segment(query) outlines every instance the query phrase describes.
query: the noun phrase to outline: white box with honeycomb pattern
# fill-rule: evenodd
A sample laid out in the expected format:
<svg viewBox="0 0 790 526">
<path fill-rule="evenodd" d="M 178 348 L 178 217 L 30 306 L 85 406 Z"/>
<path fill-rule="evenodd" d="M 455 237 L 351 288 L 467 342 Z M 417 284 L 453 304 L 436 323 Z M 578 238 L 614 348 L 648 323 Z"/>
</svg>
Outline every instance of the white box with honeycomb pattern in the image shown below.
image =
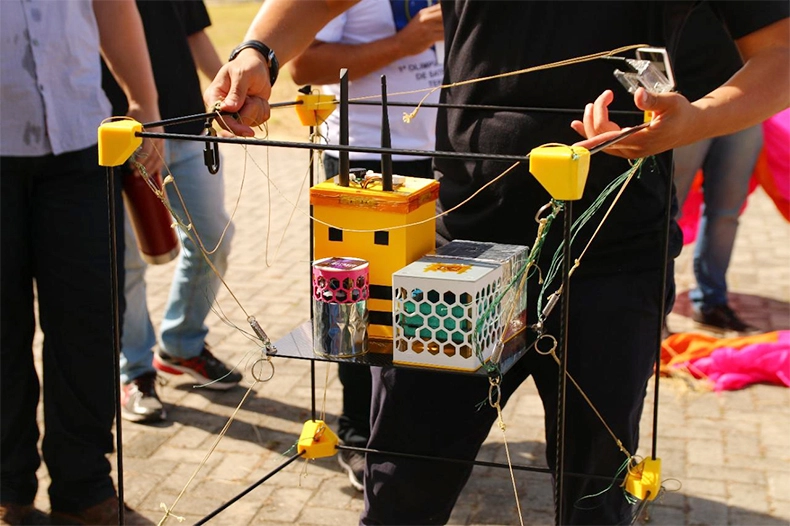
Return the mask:
<svg viewBox="0 0 790 526">
<path fill-rule="evenodd" d="M 393 274 L 393 363 L 474 372 L 483 365 L 475 349 L 479 349 L 483 361 L 489 360 L 506 324 L 506 316 L 525 316 L 526 292 L 518 293 L 518 286 L 513 287 L 502 295 L 507 285 L 525 265 L 530 250 L 524 246 L 456 240 L 438 249 L 436 254 L 425 256 Z"/>
</svg>

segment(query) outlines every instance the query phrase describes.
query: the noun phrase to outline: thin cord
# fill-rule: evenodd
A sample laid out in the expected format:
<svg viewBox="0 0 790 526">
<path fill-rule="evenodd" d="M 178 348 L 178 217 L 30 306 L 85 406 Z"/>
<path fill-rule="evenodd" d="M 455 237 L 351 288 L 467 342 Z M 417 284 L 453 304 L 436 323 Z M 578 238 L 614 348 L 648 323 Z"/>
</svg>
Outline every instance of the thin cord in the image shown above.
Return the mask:
<svg viewBox="0 0 790 526">
<path fill-rule="evenodd" d="M 501 376 L 489 377 L 489 404 L 496 409 L 498 417 L 498 426 L 502 432 L 503 439 L 506 455 L 507 462 L 514 494 L 520 525 L 524 526 L 523 515 L 520 503 L 517 486 L 507 439 L 506 434 L 506 425 L 502 413 L 501 402 L 501 393 L 500 386 Z M 495 391 L 497 396 L 492 396 Z"/>
<path fill-rule="evenodd" d="M 634 44 L 620 47 L 613 50 L 605 51 L 531 67 L 513 71 L 446 84 L 430 88 L 425 88 L 398 92 L 389 94 L 389 96 L 399 96 L 428 92 L 420 101 L 412 112 L 403 114 L 403 118 L 404 122 L 409 123 L 417 114 L 422 104 L 431 94 L 440 89 L 460 86 L 539 71 L 581 63 L 612 56 L 634 49 L 648 46 L 645 44 Z M 349 99 L 349 102 L 380 98 L 382 95 L 371 95 Z M 327 101 L 323 102 L 319 101 L 315 105 L 331 104 L 335 104 L 335 101 Z"/>
<path fill-rule="evenodd" d="M 179 494 L 176 498 L 172 505 L 168 508 L 163 502 L 159 505 L 165 510 L 165 514 L 159 522 L 157 526 L 163 526 L 168 518 L 172 516 L 180 522 L 184 520 L 183 517 L 178 517 L 172 513 L 178 503 L 185 493 L 187 489 L 198 473 L 202 469 L 217 446 L 226 433 L 235 418 L 241 407 L 258 382 L 257 380 L 252 383 L 228 420 L 220 432 L 213 444 L 200 463 L 196 468 Z"/>
<path fill-rule="evenodd" d="M 617 445 L 618 449 L 626 455 L 626 457 L 631 458 L 632 456 L 624 446 L 620 440 L 609 426 L 601 414 L 597 409 L 581 387 L 574 379 L 570 372 L 566 371 L 566 376 L 573 384 L 577 389 L 579 393 L 587 403 L 604 426 Z M 559 366 L 560 362 L 559 358 L 556 354 L 556 340 L 554 340 L 554 345 L 547 351 L 541 351 L 535 344 L 534 348 L 538 354 L 551 356 Z"/>
</svg>

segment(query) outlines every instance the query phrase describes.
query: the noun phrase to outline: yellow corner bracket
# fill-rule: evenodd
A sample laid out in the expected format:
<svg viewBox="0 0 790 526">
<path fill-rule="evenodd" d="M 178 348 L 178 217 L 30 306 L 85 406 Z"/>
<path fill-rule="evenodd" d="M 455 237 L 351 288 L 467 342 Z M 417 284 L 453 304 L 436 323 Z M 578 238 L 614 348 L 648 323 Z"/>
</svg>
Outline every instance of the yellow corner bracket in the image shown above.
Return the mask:
<svg viewBox="0 0 790 526">
<path fill-rule="evenodd" d="M 336 106 L 334 94 L 301 94 L 297 96 L 297 101 L 301 101 L 301 104 L 297 104 L 295 108 L 302 125 L 307 126 L 317 126 L 323 123 L 334 110 Z"/>
<path fill-rule="evenodd" d="M 640 500 L 653 500 L 658 496 L 661 485 L 661 460 L 647 458 L 634 467 L 629 470 L 625 480 L 625 490 L 631 495 Z"/>
<path fill-rule="evenodd" d="M 586 148 L 575 146 L 569 146 L 558 144 L 550 144 L 535 148 L 530 153 L 530 163 L 529 170 L 554 199 L 566 201 L 581 199 L 589 172 L 590 154 Z"/>
<path fill-rule="evenodd" d="M 335 454 L 338 443 L 338 437 L 322 420 L 309 420 L 304 424 L 302 432 L 298 441 L 297 450 L 299 454 L 304 453 L 304 457 L 310 459 L 322 458 L 331 456 Z"/>
<path fill-rule="evenodd" d="M 99 165 L 108 167 L 122 165 L 134 152 L 142 144 L 142 137 L 135 135 L 142 131 L 142 125 L 138 122 L 132 119 L 121 119 L 102 123 L 98 129 L 98 139 Z"/>
</svg>

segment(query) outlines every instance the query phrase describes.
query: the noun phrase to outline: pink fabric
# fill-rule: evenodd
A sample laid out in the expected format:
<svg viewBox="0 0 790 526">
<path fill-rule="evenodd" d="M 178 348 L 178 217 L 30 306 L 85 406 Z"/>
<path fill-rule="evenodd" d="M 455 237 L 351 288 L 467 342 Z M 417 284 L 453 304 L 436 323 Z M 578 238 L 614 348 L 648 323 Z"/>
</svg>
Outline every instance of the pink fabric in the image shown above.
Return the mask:
<svg viewBox="0 0 790 526">
<path fill-rule="evenodd" d="M 701 184 L 703 175 L 701 170 L 696 174 L 688 193 L 687 197 L 681 208 L 681 213 L 678 222 L 683 234 L 683 240 L 684 244 L 689 244 L 695 242 L 701 211 L 701 206 L 703 202 L 703 195 L 701 189 Z"/>
<path fill-rule="evenodd" d="M 711 355 L 688 362 L 692 365 L 688 370 L 701 373 L 708 377 L 713 383 L 716 391 L 731 390 L 736 390 L 755 383 L 768 383 L 790 387 L 790 331 L 779 331 L 779 336 L 777 342 L 767 343 L 758 343 L 746 346 L 739 350 L 727 347 L 716 348 Z"/>
<path fill-rule="evenodd" d="M 786 109 L 763 123 L 764 141 L 763 153 L 764 157 L 764 165 L 759 162 L 755 172 L 755 176 L 786 220 L 790 222 L 790 109 Z"/>
</svg>

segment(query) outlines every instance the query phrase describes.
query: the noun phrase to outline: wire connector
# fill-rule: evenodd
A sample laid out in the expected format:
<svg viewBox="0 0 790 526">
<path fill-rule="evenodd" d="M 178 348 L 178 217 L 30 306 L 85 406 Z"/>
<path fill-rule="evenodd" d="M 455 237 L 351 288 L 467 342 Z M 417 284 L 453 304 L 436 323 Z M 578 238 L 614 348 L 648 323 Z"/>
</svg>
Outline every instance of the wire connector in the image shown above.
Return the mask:
<svg viewBox="0 0 790 526">
<path fill-rule="evenodd" d="M 268 336 L 257 321 L 254 316 L 249 316 L 247 320 L 249 324 L 255 333 L 261 341 L 263 345 L 266 355 L 272 355 L 277 353 L 277 351 L 272 344 Z"/>
<path fill-rule="evenodd" d="M 638 499 L 642 501 L 647 500 L 653 500 L 658 496 L 661 486 L 661 460 L 658 458 L 654 459 L 648 458 L 629 470 L 624 482 L 626 492 Z"/>
<path fill-rule="evenodd" d="M 529 156 L 529 171 L 554 199 L 562 201 L 581 199 L 584 190 L 589 170 L 590 158 L 590 152 L 585 148 L 578 146 L 569 146 L 558 144 L 549 144 L 532 149 Z"/>
<path fill-rule="evenodd" d="M 136 134 L 142 132 L 142 125 L 137 121 L 127 118 L 103 122 L 98 129 L 98 150 L 99 158 L 98 162 L 99 166 L 111 167 L 123 165 L 142 143 L 142 137 Z"/>
<path fill-rule="evenodd" d="M 304 425 L 297 446 L 298 453 L 309 459 L 329 457 L 333 455 L 337 452 L 337 446 L 339 442 L 337 435 L 321 420 L 308 420 Z"/>
</svg>

